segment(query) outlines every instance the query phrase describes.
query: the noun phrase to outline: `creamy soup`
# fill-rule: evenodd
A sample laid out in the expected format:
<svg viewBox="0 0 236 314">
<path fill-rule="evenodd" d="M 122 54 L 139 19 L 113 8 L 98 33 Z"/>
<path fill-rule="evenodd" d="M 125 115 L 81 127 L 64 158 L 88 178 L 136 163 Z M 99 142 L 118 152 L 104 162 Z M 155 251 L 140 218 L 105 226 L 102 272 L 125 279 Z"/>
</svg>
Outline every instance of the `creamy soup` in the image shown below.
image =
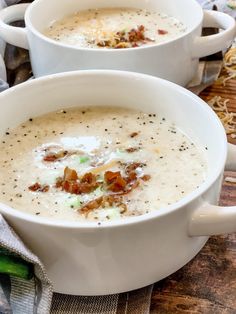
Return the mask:
<svg viewBox="0 0 236 314">
<path fill-rule="evenodd" d="M 205 179 L 207 168 L 205 147 L 198 147 L 174 124 L 162 117 L 152 113 L 147 114 L 139 111 L 119 108 L 91 107 L 72 109 L 47 114 L 27 121 L 14 129 L 7 130 L 1 141 L 0 170 L 0 201 L 22 211 L 43 217 L 72 221 L 94 220 L 100 223 L 105 220 L 122 219 L 155 211 L 178 201 L 199 187 Z"/>
<path fill-rule="evenodd" d="M 67 44 L 81 47 L 92 48 L 129 48 L 155 44 L 167 41 L 177 37 L 186 31 L 186 27 L 180 21 L 173 17 L 160 12 L 131 8 L 104 8 L 102 9 L 94 9 L 78 12 L 63 19 L 55 22 L 45 31 L 45 35 L 57 41 Z"/>
</svg>

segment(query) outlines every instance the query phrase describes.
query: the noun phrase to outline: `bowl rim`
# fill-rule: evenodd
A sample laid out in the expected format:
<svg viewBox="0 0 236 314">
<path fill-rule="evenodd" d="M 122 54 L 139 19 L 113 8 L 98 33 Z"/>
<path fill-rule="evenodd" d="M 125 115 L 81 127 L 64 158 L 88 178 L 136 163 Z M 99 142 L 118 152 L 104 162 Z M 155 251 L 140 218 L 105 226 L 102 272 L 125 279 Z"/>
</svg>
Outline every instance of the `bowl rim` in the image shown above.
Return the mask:
<svg viewBox="0 0 236 314">
<path fill-rule="evenodd" d="M 80 50 L 84 52 L 111 53 L 116 54 L 120 53 L 137 51 L 150 48 L 166 46 L 176 42 L 181 39 L 190 35 L 197 30 L 200 25 L 201 25 L 203 21 L 204 13 L 202 8 L 200 4 L 195 0 L 191 0 L 194 6 L 198 7 L 200 16 L 199 20 L 196 24 L 189 28 L 182 34 L 176 37 L 165 42 L 144 46 L 127 48 L 123 49 L 110 49 L 92 48 L 80 47 L 67 44 L 51 39 L 38 30 L 33 24 L 31 20 L 31 14 L 35 7 L 41 2 L 46 0 L 36 0 L 30 4 L 26 10 L 24 19 L 26 25 L 35 36 L 48 43 L 57 47 L 66 48 L 77 51 Z"/>
<path fill-rule="evenodd" d="M 132 80 L 136 79 L 154 81 L 178 92 L 183 94 L 191 100 L 191 99 L 198 103 L 202 108 L 203 112 L 207 114 L 213 119 L 216 126 L 221 134 L 222 138 L 221 139 L 224 149 L 219 151 L 218 160 L 218 164 L 211 175 L 208 175 L 205 181 L 196 189 L 175 203 L 171 205 L 150 212 L 139 216 L 131 217 L 127 219 L 120 219 L 116 221 L 94 222 L 75 222 L 69 221 L 55 220 L 45 217 L 41 217 L 26 213 L 23 212 L 0 202 L 0 213 L 16 218 L 19 220 L 26 221 L 37 224 L 59 228 L 79 229 L 94 230 L 98 228 L 113 228 L 132 225 L 150 221 L 151 220 L 166 216 L 184 207 L 198 198 L 211 187 L 222 174 L 226 162 L 227 154 L 227 137 L 223 126 L 215 112 L 200 98 L 185 88 L 169 81 L 145 74 L 125 71 L 111 70 L 81 70 L 79 71 L 75 71 L 53 74 L 39 78 L 35 80 L 31 80 L 15 86 L 7 90 L 0 93 L 0 100 L 8 97 L 9 94 L 17 92 L 18 90 L 27 89 L 33 85 L 40 86 L 38 85 L 46 86 L 48 81 L 57 80 L 65 80 L 68 78 L 72 79 L 81 76 L 102 76 L 125 77 Z"/>
</svg>

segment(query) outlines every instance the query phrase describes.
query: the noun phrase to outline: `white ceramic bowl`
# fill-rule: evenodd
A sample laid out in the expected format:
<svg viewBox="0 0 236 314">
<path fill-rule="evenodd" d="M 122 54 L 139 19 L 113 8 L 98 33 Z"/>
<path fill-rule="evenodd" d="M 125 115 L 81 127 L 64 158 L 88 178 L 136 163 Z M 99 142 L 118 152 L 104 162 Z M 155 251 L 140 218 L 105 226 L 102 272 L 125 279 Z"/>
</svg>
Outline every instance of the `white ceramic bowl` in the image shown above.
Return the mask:
<svg viewBox="0 0 236 314">
<path fill-rule="evenodd" d="M 98 1 L 94 0 L 36 0 L 31 4 L 22 4 L 8 7 L 0 12 L 0 36 L 10 43 L 30 50 L 30 54 L 33 71 L 36 77 L 54 73 L 72 70 L 101 69 L 112 69 L 139 72 L 161 77 L 185 86 L 193 77 L 197 69 L 199 57 L 205 56 L 227 48 L 236 35 L 234 19 L 223 13 L 212 11 L 203 11 L 199 4 L 194 0 L 180 0 L 176 1 L 170 0 L 102 0 Z M 168 42 L 146 47 L 123 49 L 90 49 L 74 47 L 57 42 L 46 37 L 42 33 L 52 22 L 77 11 L 92 8 L 100 8 L 103 7 L 132 7 L 156 10 L 176 17 L 187 26 L 188 31 L 177 38 Z M 218 34 L 201 38 L 202 26 L 218 27 L 224 30 Z M 10 27 L 7 23 L 24 17 L 25 14 L 26 29 Z"/>
<path fill-rule="evenodd" d="M 120 106 L 140 109 L 144 111 L 156 113 L 174 122 L 192 138 L 208 148 L 207 153 L 209 168 L 206 181 L 197 189 L 177 203 L 145 215 L 115 222 L 104 222 L 100 226 L 92 222 L 88 223 L 53 221 L 20 212 L 1 203 L 0 211 L 26 244 L 38 255 L 45 265 L 49 276 L 53 282 L 55 291 L 63 293 L 86 295 L 96 295 L 117 293 L 134 289 L 153 283 L 174 272 L 194 257 L 207 241 L 209 235 L 236 231 L 236 207 L 223 208 L 217 206 L 227 154 L 227 142 L 224 130 L 215 113 L 199 98 L 188 91 L 170 82 L 150 76 L 134 73 L 115 71 L 79 71 L 53 75 L 24 83 L 0 94 L 1 111 L 0 120 L 0 137 L 8 127 L 13 127 L 32 117 L 71 106 L 92 105 Z M 228 160 L 231 169 L 236 168 L 236 148 L 231 145 Z"/>
</svg>

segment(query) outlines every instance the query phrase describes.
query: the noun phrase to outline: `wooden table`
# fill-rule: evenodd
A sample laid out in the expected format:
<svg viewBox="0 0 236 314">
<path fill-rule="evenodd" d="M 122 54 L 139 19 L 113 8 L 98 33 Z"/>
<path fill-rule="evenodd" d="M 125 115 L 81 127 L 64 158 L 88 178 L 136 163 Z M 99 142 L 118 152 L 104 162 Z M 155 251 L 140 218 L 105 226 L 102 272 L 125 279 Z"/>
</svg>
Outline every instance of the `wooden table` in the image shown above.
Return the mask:
<svg viewBox="0 0 236 314">
<path fill-rule="evenodd" d="M 236 234 L 224 235 L 211 237 L 205 246 L 193 260 L 174 274 L 155 284 L 151 304 L 151 314 L 195 314 L 199 313 L 208 314 L 236 314 Z M 236 112 L 236 79 L 228 81 L 225 87 L 215 84 L 201 93 L 201 97 L 205 100 L 209 99 L 216 95 L 230 99 L 229 110 Z M 236 184 L 230 184 L 224 181 L 219 205 L 228 206 L 236 205 Z M 225 172 L 226 176 L 236 177 L 236 172 Z M 229 139 L 230 142 L 236 144 L 236 140 Z"/>
</svg>

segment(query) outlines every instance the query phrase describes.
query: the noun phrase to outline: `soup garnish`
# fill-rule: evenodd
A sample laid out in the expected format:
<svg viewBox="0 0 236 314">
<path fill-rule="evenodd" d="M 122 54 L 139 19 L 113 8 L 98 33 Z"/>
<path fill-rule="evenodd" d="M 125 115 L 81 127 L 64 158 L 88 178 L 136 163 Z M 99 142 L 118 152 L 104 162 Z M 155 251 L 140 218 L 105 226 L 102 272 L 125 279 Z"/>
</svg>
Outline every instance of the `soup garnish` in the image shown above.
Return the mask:
<svg viewBox="0 0 236 314">
<path fill-rule="evenodd" d="M 63 43 L 75 46 L 87 48 L 105 48 L 112 49 L 131 48 L 160 43 L 176 38 L 186 31 L 186 27 L 177 19 L 166 14 L 155 11 L 149 11 L 144 9 L 128 8 L 103 8 L 99 9 L 93 9 L 80 11 L 55 22 L 43 33 L 50 38 Z"/>
</svg>

